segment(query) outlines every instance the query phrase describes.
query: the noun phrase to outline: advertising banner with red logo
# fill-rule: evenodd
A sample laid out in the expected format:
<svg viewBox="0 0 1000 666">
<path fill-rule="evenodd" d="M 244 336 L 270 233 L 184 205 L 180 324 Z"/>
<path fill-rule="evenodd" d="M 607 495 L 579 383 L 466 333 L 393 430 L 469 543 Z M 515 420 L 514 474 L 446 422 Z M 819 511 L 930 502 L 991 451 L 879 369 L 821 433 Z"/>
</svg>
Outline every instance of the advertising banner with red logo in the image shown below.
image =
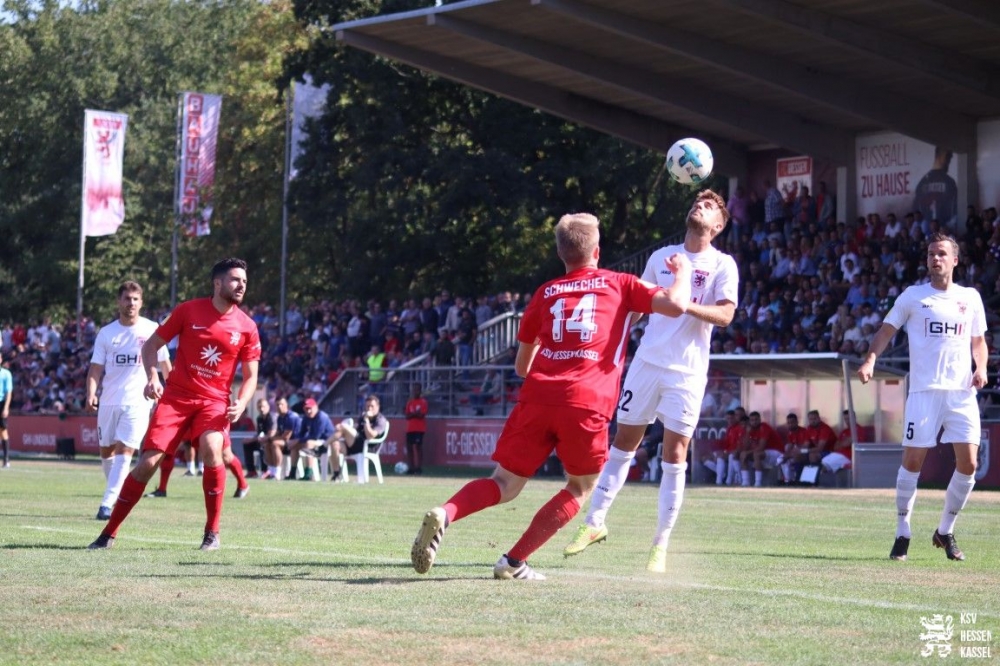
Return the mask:
<svg viewBox="0 0 1000 666">
<path fill-rule="evenodd" d="M 183 93 L 180 126 L 179 176 L 177 208 L 184 233 L 190 236 L 204 236 L 210 234 L 210 221 L 213 210 L 213 190 L 215 173 L 218 131 L 222 101 L 222 96 L 191 92 Z"/>
<path fill-rule="evenodd" d="M 814 195 L 812 184 L 813 164 L 811 157 L 802 156 L 790 158 L 780 158 L 776 160 L 776 167 L 777 171 L 775 185 L 780 193 L 788 200 L 799 196 L 802 192 L 802 187 L 809 187 L 810 194 Z"/>
<path fill-rule="evenodd" d="M 125 215 L 123 193 L 123 165 L 124 145 L 128 116 L 124 114 L 86 109 L 84 135 L 84 167 L 81 221 L 84 236 L 104 236 L 114 234 L 123 222 Z"/>
<path fill-rule="evenodd" d="M 428 420 L 424 443 L 424 461 L 426 465 L 443 467 L 489 469 L 495 464 L 491 459 L 504 424 L 504 419 L 445 418 Z M 58 439 L 73 438 L 76 454 L 95 455 L 99 453 L 96 417 L 90 415 L 61 417 L 47 416 L 13 416 L 8 420 L 11 450 L 19 453 L 56 455 Z M 976 489 L 1000 489 L 1000 423 L 991 422 L 983 425 L 976 477 Z M 954 449 L 947 445 L 940 445 L 929 451 L 920 478 L 920 484 L 947 487 L 955 468 Z M 390 435 L 379 450 L 384 472 L 389 473 L 397 461 L 406 461 L 406 420 L 401 418 L 390 418 Z M 700 456 L 722 445 L 724 427 L 699 427 L 696 433 L 695 455 Z"/>
</svg>

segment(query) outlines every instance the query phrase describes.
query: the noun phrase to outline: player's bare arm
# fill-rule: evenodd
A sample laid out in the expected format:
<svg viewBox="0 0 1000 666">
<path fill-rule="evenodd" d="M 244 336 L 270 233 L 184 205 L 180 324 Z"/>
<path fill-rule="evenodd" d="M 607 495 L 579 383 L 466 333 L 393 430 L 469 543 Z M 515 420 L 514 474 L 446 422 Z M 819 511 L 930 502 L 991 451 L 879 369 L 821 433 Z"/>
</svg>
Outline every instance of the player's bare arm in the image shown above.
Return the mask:
<svg viewBox="0 0 1000 666">
<path fill-rule="evenodd" d="M 895 337 L 898 329 L 890 324 L 883 323 L 872 339 L 867 356 L 857 371 L 857 375 L 862 383 L 865 384 L 871 379 L 873 372 L 876 359 L 886 348 L 891 340 Z"/>
<path fill-rule="evenodd" d="M 243 382 L 239 390 L 235 403 L 231 405 L 227 408 L 227 417 L 231 423 L 235 423 L 240 417 L 246 409 L 248 404 L 253 398 L 257 386 L 259 363 L 258 361 L 243 361 L 242 366 Z"/>
<path fill-rule="evenodd" d="M 85 406 L 88 411 L 96 411 L 98 407 L 97 391 L 104 369 L 102 364 L 91 363 L 88 372 L 86 380 L 86 401 Z"/>
<path fill-rule="evenodd" d="M 983 389 L 987 384 L 988 380 L 987 373 L 988 347 L 983 336 L 973 337 L 971 342 L 972 348 L 972 355 L 975 365 L 975 369 L 972 379 L 972 384 L 975 389 Z"/>
<path fill-rule="evenodd" d="M 539 346 L 537 339 L 533 344 L 528 344 L 520 341 L 515 361 L 515 371 L 519 377 L 524 378 L 527 376 L 536 353 L 537 353 Z"/>
<path fill-rule="evenodd" d="M 715 305 L 708 305 L 690 302 L 686 310 L 686 314 L 718 327 L 724 327 L 729 325 L 732 321 L 734 317 L 736 309 L 736 303 L 726 300 L 717 302 Z"/>
<path fill-rule="evenodd" d="M 666 260 L 667 267 L 674 276 L 674 283 L 669 287 L 661 290 L 653 297 L 652 310 L 659 314 L 672 317 L 676 317 L 685 313 L 691 304 L 691 267 L 690 262 L 686 255 L 675 253 Z M 655 286 L 644 282 L 649 287 Z"/>
<path fill-rule="evenodd" d="M 166 341 L 161 338 L 158 334 L 153 333 L 150 337 L 143 345 L 141 353 L 143 366 L 147 376 L 147 383 L 144 394 L 147 399 L 158 400 L 162 397 L 163 387 L 157 369 L 158 364 L 157 357 L 159 349 L 165 345 Z"/>
</svg>

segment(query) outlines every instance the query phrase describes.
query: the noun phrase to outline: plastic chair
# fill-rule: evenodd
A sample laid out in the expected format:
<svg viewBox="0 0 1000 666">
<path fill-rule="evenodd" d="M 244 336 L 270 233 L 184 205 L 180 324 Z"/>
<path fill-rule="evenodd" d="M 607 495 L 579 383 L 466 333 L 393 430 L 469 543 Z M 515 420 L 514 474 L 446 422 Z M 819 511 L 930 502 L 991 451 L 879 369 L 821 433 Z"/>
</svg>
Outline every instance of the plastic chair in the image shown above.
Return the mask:
<svg viewBox="0 0 1000 666">
<path fill-rule="evenodd" d="M 368 483 L 369 479 L 368 462 L 373 465 L 379 485 L 383 483 L 383 476 L 379 453 L 380 447 L 387 437 L 389 433 L 388 423 L 385 431 L 380 437 L 366 441 L 363 452 L 351 455 L 349 459 L 355 463 L 359 484 L 363 484 Z M 342 468 L 345 481 L 347 478 L 347 467 L 343 464 Z"/>
</svg>

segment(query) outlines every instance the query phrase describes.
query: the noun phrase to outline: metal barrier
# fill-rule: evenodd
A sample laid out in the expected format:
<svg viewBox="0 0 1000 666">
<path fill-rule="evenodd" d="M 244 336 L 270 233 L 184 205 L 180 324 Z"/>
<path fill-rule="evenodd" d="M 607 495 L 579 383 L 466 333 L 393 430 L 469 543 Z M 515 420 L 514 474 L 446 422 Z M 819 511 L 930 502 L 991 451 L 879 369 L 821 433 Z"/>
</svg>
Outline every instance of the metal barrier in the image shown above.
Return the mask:
<svg viewBox="0 0 1000 666">
<path fill-rule="evenodd" d="M 428 401 L 429 416 L 505 417 L 513 406 L 522 383 L 511 365 L 440 366 L 417 365 L 389 370 L 385 381 L 369 382 L 367 368 L 353 368 L 344 371 L 320 402 L 320 407 L 336 420 L 343 416 L 360 414 L 365 397 L 373 394 L 379 396 L 382 412 L 388 416 L 402 416 L 414 384 L 421 385 L 423 397 Z"/>
</svg>

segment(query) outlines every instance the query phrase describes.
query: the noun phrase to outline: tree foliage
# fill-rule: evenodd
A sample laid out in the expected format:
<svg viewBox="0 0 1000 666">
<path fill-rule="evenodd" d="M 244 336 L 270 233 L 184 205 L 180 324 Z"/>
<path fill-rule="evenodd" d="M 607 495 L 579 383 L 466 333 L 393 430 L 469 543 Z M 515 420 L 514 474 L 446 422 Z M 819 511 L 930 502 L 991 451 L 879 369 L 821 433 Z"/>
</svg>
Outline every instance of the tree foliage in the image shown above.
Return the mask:
<svg viewBox="0 0 1000 666">
<path fill-rule="evenodd" d="M 678 230 L 690 192 L 666 186 L 661 156 L 540 112 L 352 48 L 337 46 L 327 28 L 335 22 L 427 6 L 426 0 L 274 0 L 89 0 L 66 6 L 52 0 L 4 0 L 6 22 L 0 22 L 0 262 L 1 317 L 15 319 L 71 313 L 75 304 L 79 247 L 83 114 L 88 107 L 129 114 L 125 151 L 126 222 L 114 236 L 86 239 L 85 309 L 99 321 L 111 317 L 115 287 L 126 278 L 143 283 L 149 308 L 169 305 L 178 93 L 193 90 L 224 95 L 211 236 L 179 239 L 178 298 L 185 299 L 207 292 L 207 268 L 221 256 L 245 257 L 251 266 L 249 301 L 278 301 L 284 166 L 286 89 L 306 73 L 332 89 L 325 114 L 311 122 L 290 197 L 288 280 L 290 298 L 390 297 L 425 294 L 442 286 L 474 294 L 504 288 L 527 290 L 560 272 L 551 237 L 552 223 L 567 211 L 593 210 L 603 221 L 605 264 Z"/>
<path fill-rule="evenodd" d="M 333 22 L 420 7 L 427 3 L 360 0 L 296 0 L 296 16 L 318 31 L 309 49 L 289 61 L 289 78 L 309 72 L 318 84 L 329 84 L 331 92 L 326 115 L 312 124 L 306 153 L 297 166 L 299 174 L 292 191 L 297 221 L 294 241 L 310 253 L 312 288 L 331 283 L 354 295 L 425 293 L 444 285 L 475 293 L 502 288 L 529 289 L 562 270 L 553 253 L 552 224 L 567 211 L 593 210 L 604 222 L 604 257 L 610 259 L 646 246 L 679 227 L 687 193 L 667 186 L 661 177 L 662 156 L 515 103 L 333 42 L 327 27 Z"/>
<path fill-rule="evenodd" d="M 124 279 L 136 279 L 146 287 L 146 305 L 164 307 L 169 298 L 178 94 L 190 90 L 224 94 L 219 150 L 215 223 L 211 237 L 181 240 L 178 280 L 181 299 L 207 291 L 207 267 L 218 257 L 242 254 L 263 265 L 276 251 L 268 245 L 281 225 L 283 106 L 276 87 L 284 59 L 302 34 L 284 2 L 260 3 L 250 0 L 94 0 L 69 7 L 47 0 L 40 3 L 15 0 L 4 4 L 13 20 L 0 27 L 0 228 L 6 242 L 0 245 L 0 287 L 4 294 L 5 316 L 14 319 L 72 311 L 76 293 L 79 246 L 83 113 L 88 107 L 129 114 L 124 163 L 126 222 L 114 236 L 86 239 L 86 305 L 98 320 L 110 315 L 116 286 Z"/>
</svg>

